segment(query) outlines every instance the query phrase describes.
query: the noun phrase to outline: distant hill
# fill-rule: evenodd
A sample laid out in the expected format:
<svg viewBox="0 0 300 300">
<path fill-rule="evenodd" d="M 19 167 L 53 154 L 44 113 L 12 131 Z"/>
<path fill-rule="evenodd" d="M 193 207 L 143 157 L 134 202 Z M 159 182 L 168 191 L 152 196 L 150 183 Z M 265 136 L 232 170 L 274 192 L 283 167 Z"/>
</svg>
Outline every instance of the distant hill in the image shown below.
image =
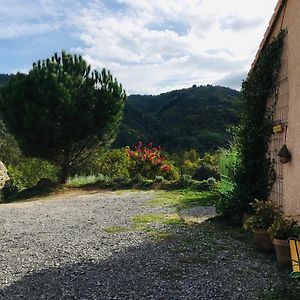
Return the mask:
<svg viewBox="0 0 300 300">
<path fill-rule="evenodd" d="M 225 87 L 207 85 L 172 91 L 155 96 L 130 95 L 126 104 L 124 117 L 119 134 L 114 144 L 114 147 L 133 146 L 138 139 L 146 143 L 152 142 L 157 145 L 160 144 L 166 150 L 170 152 L 177 152 L 186 150 L 195 149 L 201 153 L 217 150 L 220 147 L 227 146 L 229 137 L 225 130 L 238 122 L 236 103 L 239 92 Z M 0 85 L 9 81 L 9 75 L 5 74 L 0 74 Z"/>
<path fill-rule="evenodd" d="M 130 145 L 134 145 L 137 140 L 159 144 L 166 150 L 170 152 L 175 152 L 192 149 L 196 149 L 201 153 L 217 150 L 219 147 L 228 145 L 228 141 L 229 137 L 226 131 L 228 127 L 230 127 L 238 122 L 236 102 L 239 92 L 229 88 L 207 85 L 168 92 L 155 96 L 130 95 L 126 104 L 124 119 L 118 136 L 114 144 L 115 147 Z"/>
</svg>

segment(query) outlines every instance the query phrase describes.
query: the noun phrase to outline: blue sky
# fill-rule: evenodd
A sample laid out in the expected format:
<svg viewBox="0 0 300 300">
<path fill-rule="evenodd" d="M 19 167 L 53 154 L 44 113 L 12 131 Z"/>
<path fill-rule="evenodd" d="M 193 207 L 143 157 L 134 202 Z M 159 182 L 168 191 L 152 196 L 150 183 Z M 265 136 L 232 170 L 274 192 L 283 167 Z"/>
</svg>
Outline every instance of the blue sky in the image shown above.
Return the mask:
<svg viewBox="0 0 300 300">
<path fill-rule="evenodd" d="M 275 7 L 277 0 L 138 0 L 0 0 L 0 73 L 27 72 L 35 61 L 46 58 L 63 49 L 73 53 L 82 54 L 94 69 L 108 68 L 123 85 L 128 93 L 155 94 L 181 88 L 203 84 L 217 84 L 239 89 L 242 80 L 246 75 Z"/>
</svg>

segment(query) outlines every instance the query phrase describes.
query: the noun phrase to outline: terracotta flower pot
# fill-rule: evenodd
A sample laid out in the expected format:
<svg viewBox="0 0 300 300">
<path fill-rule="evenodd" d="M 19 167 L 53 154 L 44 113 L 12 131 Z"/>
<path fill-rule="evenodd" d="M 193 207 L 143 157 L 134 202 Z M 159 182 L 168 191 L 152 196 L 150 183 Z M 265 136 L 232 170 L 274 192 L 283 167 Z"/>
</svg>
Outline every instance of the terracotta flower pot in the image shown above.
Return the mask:
<svg viewBox="0 0 300 300">
<path fill-rule="evenodd" d="M 257 249 L 265 252 L 269 252 L 274 251 L 274 248 L 270 237 L 266 229 L 256 229 L 252 231 L 254 232 L 253 233 L 256 246 Z"/>
<path fill-rule="evenodd" d="M 273 245 L 275 250 L 277 261 L 279 265 L 284 266 L 291 267 L 291 259 L 289 242 L 288 240 L 276 239 L 275 237 L 273 240 Z"/>
</svg>

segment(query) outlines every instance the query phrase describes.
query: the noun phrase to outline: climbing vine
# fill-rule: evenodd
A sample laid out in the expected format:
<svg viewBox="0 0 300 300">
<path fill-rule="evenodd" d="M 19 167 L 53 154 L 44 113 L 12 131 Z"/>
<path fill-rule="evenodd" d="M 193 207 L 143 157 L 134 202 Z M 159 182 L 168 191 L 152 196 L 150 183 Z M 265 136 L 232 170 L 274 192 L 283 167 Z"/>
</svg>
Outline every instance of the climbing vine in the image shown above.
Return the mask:
<svg viewBox="0 0 300 300">
<path fill-rule="evenodd" d="M 258 59 L 255 65 L 242 85 L 240 101 L 241 105 L 241 120 L 239 126 L 235 128 L 234 144 L 238 154 L 238 158 L 232 176 L 234 187 L 233 191 L 223 195 L 216 207 L 221 213 L 229 215 L 245 212 L 250 210 L 249 203 L 255 199 L 267 200 L 267 199 L 275 179 L 272 164 L 267 154 L 270 137 L 272 133 L 272 115 L 276 104 L 274 102 L 272 107 L 267 106 L 267 100 L 276 87 L 277 76 L 280 68 L 283 45 L 283 40 L 285 32 L 281 31 L 277 37 L 262 50 Z"/>
</svg>

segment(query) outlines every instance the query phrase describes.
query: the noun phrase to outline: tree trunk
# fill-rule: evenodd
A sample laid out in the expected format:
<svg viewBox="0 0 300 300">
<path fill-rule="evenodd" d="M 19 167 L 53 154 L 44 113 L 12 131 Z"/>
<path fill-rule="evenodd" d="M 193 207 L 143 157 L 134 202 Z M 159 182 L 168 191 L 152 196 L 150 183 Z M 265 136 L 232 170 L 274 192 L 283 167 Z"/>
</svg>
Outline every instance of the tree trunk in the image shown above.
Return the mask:
<svg viewBox="0 0 300 300">
<path fill-rule="evenodd" d="M 61 166 L 61 170 L 60 183 L 65 184 L 67 181 L 69 173 L 69 164 L 67 163 L 63 163 Z"/>
</svg>

